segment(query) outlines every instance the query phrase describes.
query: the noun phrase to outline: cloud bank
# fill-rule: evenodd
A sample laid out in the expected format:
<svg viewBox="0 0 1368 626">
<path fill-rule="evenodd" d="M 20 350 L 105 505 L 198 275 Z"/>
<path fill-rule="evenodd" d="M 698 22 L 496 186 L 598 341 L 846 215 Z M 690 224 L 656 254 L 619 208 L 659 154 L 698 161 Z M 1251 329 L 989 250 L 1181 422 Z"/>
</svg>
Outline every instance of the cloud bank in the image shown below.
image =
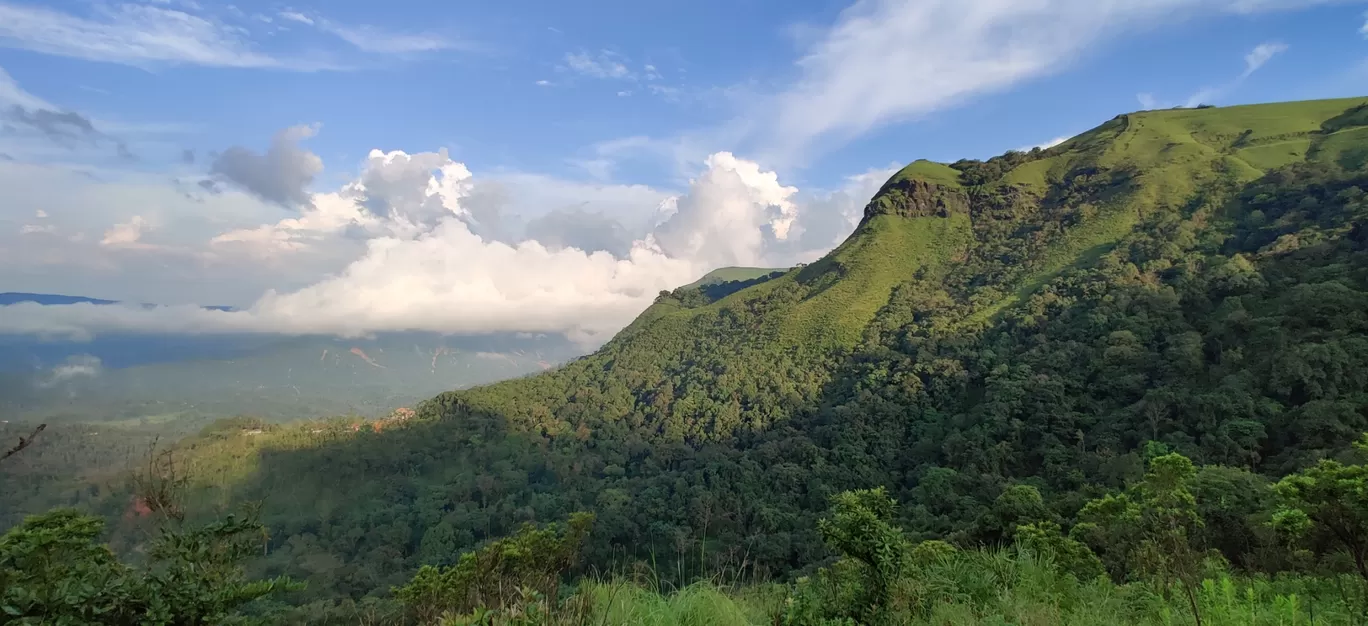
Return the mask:
<svg viewBox="0 0 1368 626">
<path fill-rule="evenodd" d="M 269 289 L 249 306 L 237 311 L 206 310 L 194 306 L 142 307 L 76 305 L 51 307 L 23 304 L 0 307 L 0 331 L 82 338 L 105 332 L 327 334 L 353 336 L 388 331 L 420 330 L 450 333 L 530 332 L 559 333 L 589 345 L 603 342 L 647 307 L 659 292 L 687 284 L 713 268 L 731 265 L 786 267 L 824 252 L 852 229 L 865 202 L 892 170 L 877 170 L 834 192 L 803 193 L 757 163 L 721 151 L 708 157 L 685 189 L 672 195 L 635 187 L 596 188 L 582 204 L 554 209 L 524 223 L 504 214 L 509 198 L 497 178 L 480 179 L 444 151 L 417 153 L 372 151 L 355 179 L 330 192 L 306 193 L 303 185 L 316 171 L 316 157 L 296 143 L 307 134 L 296 128 L 283 131 L 265 154 L 225 151 L 212 166 L 218 178 L 259 198 L 289 208 L 295 214 L 275 222 L 222 231 L 209 238 L 206 256 L 264 267 L 288 268 L 318 256 L 351 255 L 339 269 L 298 288 Z M 145 240 L 152 223 L 137 216 L 109 227 L 99 245 L 116 251 L 165 256 L 165 250 Z M 557 186 L 530 174 L 510 180 L 540 186 L 544 195 L 572 191 L 584 196 L 584 184 L 562 181 Z"/>
</svg>

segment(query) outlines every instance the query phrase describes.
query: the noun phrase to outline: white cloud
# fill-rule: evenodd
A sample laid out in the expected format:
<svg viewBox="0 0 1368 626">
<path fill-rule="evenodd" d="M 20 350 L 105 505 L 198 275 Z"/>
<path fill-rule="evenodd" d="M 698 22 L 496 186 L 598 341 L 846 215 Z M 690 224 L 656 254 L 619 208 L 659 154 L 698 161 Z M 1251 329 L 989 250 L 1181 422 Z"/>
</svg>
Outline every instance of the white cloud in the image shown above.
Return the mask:
<svg viewBox="0 0 1368 626">
<path fill-rule="evenodd" d="M 80 376 L 91 377 L 98 376 L 102 368 L 102 361 L 97 357 L 90 355 L 75 355 L 67 358 L 66 363 L 53 368 L 52 375 L 53 382 L 64 380 Z"/>
<path fill-rule="evenodd" d="M 1243 76 L 1247 77 L 1257 71 L 1275 56 L 1287 50 L 1289 45 L 1278 42 L 1270 42 L 1258 45 L 1250 52 L 1245 56 L 1246 68 Z"/>
<path fill-rule="evenodd" d="M 91 18 L 82 17 L 43 7 L 0 2 L 0 45 L 92 61 L 139 65 L 149 63 L 187 64 L 228 67 L 279 67 L 286 64 L 266 54 L 256 51 L 232 29 L 209 19 L 180 11 L 139 4 L 95 5 Z"/>
<path fill-rule="evenodd" d="M 39 234 L 55 234 L 56 230 L 55 226 L 48 224 L 26 224 L 20 227 L 20 234 L 24 235 Z"/>
<path fill-rule="evenodd" d="M 652 233 L 650 241 L 671 257 L 696 260 L 706 267 L 763 265 L 767 241 L 786 240 L 799 211 L 791 199 L 798 189 L 780 184 L 774 172 L 762 171 L 757 163 L 736 158 L 732 153 L 720 152 L 708 157 L 705 171 L 691 185 L 689 193 L 675 200 L 674 213 Z"/>
<path fill-rule="evenodd" d="M 1243 72 L 1223 84 L 1212 86 L 1203 86 L 1178 103 L 1161 101 L 1150 93 L 1142 93 L 1137 96 L 1144 110 L 1153 110 L 1177 106 L 1188 108 L 1214 104 L 1226 95 L 1240 87 L 1242 83 L 1277 55 L 1288 50 L 1288 45 L 1276 42 L 1269 42 L 1258 45 L 1243 56 L 1245 67 Z M 1271 2 L 1252 3 L 1245 10 L 1252 10 L 1262 7 L 1277 6 Z"/>
<path fill-rule="evenodd" d="M 1362 36 L 1368 37 L 1368 14 L 1365 14 L 1365 23 L 1360 27 L 1359 32 Z"/>
<path fill-rule="evenodd" d="M 283 19 L 312 26 L 316 23 L 313 19 L 301 13 L 293 11 L 284 11 L 277 14 Z"/>
<path fill-rule="evenodd" d="M 568 69 L 585 76 L 601 79 L 630 79 L 634 77 L 626 65 L 618 59 L 617 55 L 603 50 L 597 56 L 582 51 L 573 53 L 567 53 L 564 58 L 564 62 Z"/>
<path fill-rule="evenodd" d="M 788 265 L 815 260 L 843 241 L 852 233 L 864 216 L 864 210 L 873 196 L 902 166 L 892 164 L 882 168 L 873 168 L 863 173 L 846 177 L 841 187 L 833 191 L 800 192 L 793 201 L 799 207 L 798 216 L 783 252 L 766 260 L 772 265 Z"/>
<path fill-rule="evenodd" d="M 336 36 L 363 51 L 384 54 L 400 54 L 426 52 L 455 48 L 457 44 L 449 39 L 431 34 L 393 33 L 367 25 L 351 27 L 325 21 L 317 24 L 319 28 Z"/>
<path fill-rule="evenodd" d="M 842 142 L 882 125 L 904 121 L 936 111 L 968 98 L 1004 89 L 1022 81 L 1061 71 L 1084 51 L 1124 33 L 1165 21 L 1177 21 L 1203 13 L 1251 13 L 1330 3 L 1335 0 L 1036 0 L 1025 2 L 1014 0 L 858 0 L 812 45 L 797 63 L 801 78 L 750 115 L 761 124 L 758 140 L 765 162 L 778 164 L 797 158 L 815 142 Z"/>
<path fill-rule="evenodd" d="M 106 231 L 100 243 L 103 246 L 114 248 L 135 248 L 147 245 L 140 242 L 144 230 L 150 226 L 144 217 L 135 215 L 130 221 L 115 225 Z"/>
<path fill-rule="evenodd" d="M 35 210 L 35 217 L 39 219 L 43 219 L 48 217 L 47 212 L 41 209 Z"/>
<path fill-rule="evenodd" d="M 544 80 L 538 80 L 534 83 L 538 86 L 550 86 L 552 82 L 542 79 Z"/>
<path fill-rule="evenodd" d="M 1043 150 L 1057 146 L 1068 140 L 1072 136 L 1060 136 L 1043 143 L 1032 145 L 1017 149 L 1022 152 L 1028 152 L 1036 148 Z"/>
<path fill-rule="evenodd" d="M 0 106 L 7 109 L 14 106 L 30 110 L 53 110 L 57 108 L 43 99 L 23 89 L 4 69 L 0 67 Z"/>
<path fill-rule="evenodd" d="M 795 200 L 799 190 L 781 184 L 776 174 L 726 152 L 712 155 L 684 192 L 669 197 L 648 188 L 563 182 L 527 174 L 497 174 L 488 179 L 513 190 L 539 186 L 542 199 L 596 193 L 585 209 L 569 205 L 528 226 L 537 239 L 520 236 L 505 240 L 481 235 L 483 214 L 503 207 L 482 206 L 481 184 L 464 166 L 441 153 L 374 152 L 357 179 L 334 192 L 316 194 L 301 215 L 263 226 L 226 231 L 214 238 L 213 254 L 258 252 L 231 256 L 246 267 L 291 267 L 299 256 L 345 248 L 357 254 L 345 266 L 299 287 L 269 290 L 245 311 L 226 313 L 187 307 L 136 308 L 71 306 L 41 309 L 19 305 L 0 308 L 0 327 L 8 331 L 81 335 L 118 329 L 166 332 L 263 332 L 352 334 L 409 329 L 467 333 L 506 331 L 561 333 L 587 343 L 600 343 L 646 308 L 660 290 L 672 289 L 722 265 L 776 265 L 811 256 L 806 239 L 821 240 L 827 248 L 854 224 L 865 199 L 834 201 L 831 193 L 810 205 L 836 218 L 825 225 Z M 105 246 L 139 246 L 150 222 L 138 216 L 108 230 Z M 622 233 L 635 236 L 612 242 L 598 236 L 624 222 Z M 860 195 L 882 181 L 860 178 Z M 502 200 L 546 204 L 533 197 L 509 197 Z M 621 248 L 616 254 L 575 247 Z M 590 222 L 600 225 L 591 233 L 575 228 Z"/>
<path fill-rule="evenodd" d="M 92 355 L 75 355 L 67 358 L 64 363 L 53 368 L 48 376 L 36 383 L 38 387 L 49 388 L 68 380 L 80 377 L 94 378 L 99 376 L 102 371 L 102 360 Z"/>
<path fill-rule="evenodd" d="M 1192 108 L 1204 105 L 1209 105 L 1217 98 L 1221 96 L 1233 86 L 1233 84 L 1219 87 L 1205 87 L 1198 90 L 1189 96 L 1181 106 L 1188 108 Z"/>
</svg>

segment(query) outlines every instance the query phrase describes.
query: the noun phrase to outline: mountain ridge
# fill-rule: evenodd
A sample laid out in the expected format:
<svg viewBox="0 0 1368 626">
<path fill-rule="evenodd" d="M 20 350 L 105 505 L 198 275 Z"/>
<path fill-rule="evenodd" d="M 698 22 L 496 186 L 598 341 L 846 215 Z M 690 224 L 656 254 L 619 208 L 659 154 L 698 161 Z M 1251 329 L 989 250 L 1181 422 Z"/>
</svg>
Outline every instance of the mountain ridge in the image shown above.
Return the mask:
<svg viewBox="0 0 1368 626">
<path fill-rule="evenodd" d="M 404 580 L 419 563 L 446 564 L 463 550 L 510 532 L 522 522 L 563 519 L 574 510 L 593 510 L 599 517 L 585 550 L 590 564 L 607 567 L 658 558 L 718 568 L 744 561 L 762 575 L 801 575 L 827 557 L 814 527 L 831 494 L 881 485 L 905 505 L 897 521 L 916 538 L 939 538 L 962 545 L 995 544 L 1005 537 L 993 503 L 1016 484 L 1037 488 L 1049 512 L 1067 523 L 1089 499 L 1137 480 L 1150 444 L 1181 452 L 1199 463 L 1248 468 L 1261 481 L 1343 453 L 1368 426 L 1368 163 L 1367 98 L 1125 114 L 1052 148 L 945 164 L 915 161 L 884 184 L 853 234 L 823 259 L 712 297 L 698 288 L 668 291 L 600 350 L 542 374 L 433 396 L 400 426 L 320 432 L 282 426 L 250 437 L 225 427 L 186 441 L 181 449 L 200 466 L 196 493 L 207 504 L 259 499 L 274 538 L 262 568 L 309 577 L 316 584 L 305 602 L 355 598 Z"/>
</svg>

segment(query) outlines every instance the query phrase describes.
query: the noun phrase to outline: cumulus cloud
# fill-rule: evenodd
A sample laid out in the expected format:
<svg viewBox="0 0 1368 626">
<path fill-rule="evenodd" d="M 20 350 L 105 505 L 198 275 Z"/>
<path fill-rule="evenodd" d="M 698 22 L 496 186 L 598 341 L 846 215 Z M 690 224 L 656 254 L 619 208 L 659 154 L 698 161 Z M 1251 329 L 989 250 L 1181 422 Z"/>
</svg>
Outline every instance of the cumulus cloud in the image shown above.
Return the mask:
<svg viewBox="0 0 1368 626">
<path fill-rule="evenodd" d="M 685 284 L 720 265 L 787 265 L 811 244 L 829 249 L 840 233 L 852 229 L 866 198 L 855 201 L 886 172 L 853 178 L 849 196 L 804 197 L 816 213 L 835 212 L 835 219 L 805 214 L 796 188 L 782 184 L 775 173 L 727 152 L 713 154 L 681 193 L 666 196 L 651 190 L 603 186 L 599 197 L 636 205 L 636 214 L 645 225 L 639 232 L 623 225 L 602 202 L 556 208 L 528 222 L 521 236 L 503 240 L 478 233 L 481 221 L 469 205 L 480 185 L 471 172 L 444 153 L 373 152 L 356 179 L 335 191 L 313 194 L 298 216 L 257 227 L 223 232 L 214 238 L 214 248 L 241 248 L 276 258 L 351 243 L 357 254 L 343 267 L 303 287 L 269 290 L 250 306 L 229 313 L 189 307 L 46 307 L 16 305 L 0 308 L 0 327 L 8 331 L 79 336 L 115 330 L 157 332 L 251 332 L 358 335 L 381 331 L 426 330 L 455 333 L 522 332 L 563 334 L 591 345 L 603 341 L 651 303 L 658 292 Z M 139 245 L 147 222 L 136 218 L 107 232 L 108 245 Z"/>
<path fill-rule="evenodd" d="M 873 168 L 862 173 L 846 177 L 839 188 L 829 191 L 801 192 L 793 200 L 799 207 L 798 217 L 793 226 L 794 233 L 780 252 L 768 255 L 766 261 L 771 265 L 788 265 L 815 260 L 848 237 L 861 221 L 868 202 L 887 180 L 900 169 L 901 165 L 890 165 L 883 168 Z"/>
<path fill-rule="evenodd" d="M 619 258 L 628 257 L 633 243 L 633 237 L 621 223 L 599 211 L 589 211 L 578 207 L 554 210 L 529 222 L 525 228 L 526 237 L 538 242 L 553 250 L 573 248 L 589 252 L 605 251 Z"/>
<path fill-rule="evenodd" d="M 266 152 L 262 155 L 242 146 L 229 147 L 215 158 L 210 168 L 210 174 L 218 180 L 232 184 L 265 200 L 293 208 L 306 205 L 311 201 L 307 188 L 323 169 L 322 159 L 300 146 L 299 142 L 312 136 L 317 132 L 317 126 L 300 125 L 284 129 L 276 134 Z"/>
<path fill-rule="evenodd" d="M 762 171 L 757 163 L 736 158 L 732 153 L 723 152 L 708 156 L 705 172 L 690 186 L 690 192 L 674 201 L 674 213 L 652 233 L 652 241 L 671 257 L 694 259 L 712 267 L 759 265 L 767 242 L 787 239 L 791 227 L 797 216 L 797 209 L 790 198 L 797 192 L 797 188 L 780 185 L 774 172 Z"/>
<path fill-rule="evenodd" d="M 133 248 L 142 246 L 141 240 L 144 230 L 148 228 L 147 220 L 140 216 L 133 216 L 129 222 L 114 225 L 106 231 L 100 243 L 103 246 L 115 248 Z"/>
</svg>

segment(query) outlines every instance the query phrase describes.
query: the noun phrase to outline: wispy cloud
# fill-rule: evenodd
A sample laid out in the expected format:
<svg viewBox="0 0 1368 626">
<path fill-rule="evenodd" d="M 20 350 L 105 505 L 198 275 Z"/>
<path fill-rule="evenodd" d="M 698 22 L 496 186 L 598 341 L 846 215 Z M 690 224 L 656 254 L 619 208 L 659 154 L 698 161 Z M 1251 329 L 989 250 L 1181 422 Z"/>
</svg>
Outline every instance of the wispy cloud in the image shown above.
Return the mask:
<svg viewBox="0 0 1368 626">
<path fill-rule="evenodd" d="M 1257 45 L 1245 55 L 1245 71 L 1222 85 L 1202 87 L 1184 100 L 1180 107 L 1192 108 L 1214 103 L 1236 89 L 1257 71 L 1281 53 L 1287 52 L 1287 45 L 1281 42 L 1271 41 Z M 1140 94 L 1141 104 L 1147 104 L 1145 109 L 1164 108 L 1149 94 Z"/>
<path fill-rule="evenodd" d="M 1164 23 L 1231 13 L 1246 14 L 1327 4 L 1334 0 L 1159 0 L 1111 2 L 1088 0 L 1037 0 L 1025 3 L 1006 0 L 858 0 L 812 43 L 798 61 L 799 79 L 748 114 L 762 136 L 754 139 L 766 164 L 799 158 L 814 143 L 838 144 L 887 124 L 908 121 L 949 107 L 966 99 L 1008 88 L 1021 82 L 1062 71 L 1087 50 L 1114 37 Z"/>
<path fill-rule="evenodd" d="M 1289 45 L 1279 42 L 1267 42 L 1259 45 L 1245 56 L 1246 68 L 1243 76 L 1247 77 L 1260 69 L 1275 56 L 1287 50 Z"/>
<path fill-rule="evenodd" d="M 427 52 L 471 46 L 442 36 L 428 33 L 403 33 L 390 31 L 370 25 L 346 25 L 315 15 L 311 16 L 297 11 L 283 11 L 277 14 L 282 19 L 313 27 L 323 32 L 335 36 L 362 51 L 383 54 L 405 54 Z"/>
<path fill-rule="evenodd" d="M 361 51 L 384 54 L 397 54 L 429 52 L 457 48 L 457 43 L 444 37 L 428 34 L 410 34 L 389 32 L 370 26 L 349 27 L 329 22 L 320 22 L 319 28 L 351 44 Z"/>
<path fill-rule="evenodd" d="M 95 5 L 91 17 L 82 17 L 40 6 L 0 3 L 0 45 L 43 53 L 95 61 L 140 65 L 159 63 L 170 64 L 190 64 L 225 67 L 284 67 L 292 65 L 255 50 L 234 31 L 215 21 L 180 11 L 144 5 Z"/>
<path fill-rule="evenodd" d="M 595 56 L 582 51 L 573 53 L 567 53 L 564 58 L 565 66 L 571 71 L 589 77 L 601 79 L 631 79 L 635 76 L 616 54 L 606 51 L 602 51 Z"/>
<path fill-rule="evenodd" d="M 1066 141 L 1071 137 L 1067 136 L 1061 136 L 1042 143 L 1024 147 L 1018 149 L 1018 151 L 1027 152 L 1037 148 L 1043 150 L 1058 146 Z"/>
<path fill-rule="evenodd" d="M 287 20 L 312 26 L 316 23 L 312 18 L 300 13 L 292 11 L 284 11 L 278 14 L 282 18 Z"/>
</svg>

